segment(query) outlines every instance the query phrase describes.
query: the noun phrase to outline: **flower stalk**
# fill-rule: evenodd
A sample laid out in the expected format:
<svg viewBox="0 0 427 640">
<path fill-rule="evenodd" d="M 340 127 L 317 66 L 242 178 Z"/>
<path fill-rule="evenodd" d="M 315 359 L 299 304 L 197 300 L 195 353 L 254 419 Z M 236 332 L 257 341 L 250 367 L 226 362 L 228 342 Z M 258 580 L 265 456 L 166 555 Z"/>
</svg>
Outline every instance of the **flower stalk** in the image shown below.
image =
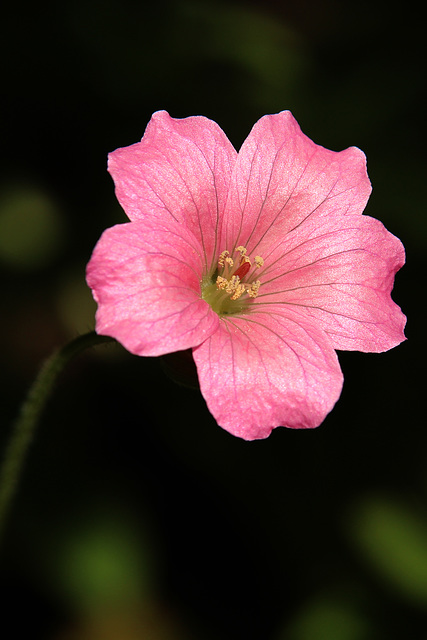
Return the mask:
<svg viewBox="0 0 427 640">
<path fill-rule="evenodd" d="M 27 397 L 21 407 L 20 413 L 12 427 L 12 431 L 0 469 L 0 538 L 3 533 L 7 517 L 16 492 L 28 452 L 43 411 L 60 374 L 70 361 L 81 352 L 90 347 L 109 342 L 116 342 L 113 338 L 98 335 L 94 331 L 76 338 L 55 352 L 46 360 L 29 390 Z"/>
</svg>

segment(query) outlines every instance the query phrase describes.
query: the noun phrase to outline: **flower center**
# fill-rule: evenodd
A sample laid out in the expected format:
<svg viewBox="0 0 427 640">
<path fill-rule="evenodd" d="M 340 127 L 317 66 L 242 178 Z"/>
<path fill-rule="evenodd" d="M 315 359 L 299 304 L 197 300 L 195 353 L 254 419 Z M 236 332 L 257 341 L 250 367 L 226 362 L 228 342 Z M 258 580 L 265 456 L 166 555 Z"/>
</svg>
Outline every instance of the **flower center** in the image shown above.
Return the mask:
<svg viewBox="0 0 427 640">
<path fill-rule="evenodd" d="M 204 277 L 202 281 L 202 296 L 210 305 L 214 311 L 220 315 L 233 315 L 245 311 L 252 300 L 257 296 L 261 283 L 254 278 L 256 269 L 260 268 L 265 263 L 260 256 L 255 256 L 253 263 L 247 255 L 246 247 L 238 246 L 232 254 L 226 250 L 221 253 L 218 260 L 218 265 L 214 272 Z"/>
</svg>

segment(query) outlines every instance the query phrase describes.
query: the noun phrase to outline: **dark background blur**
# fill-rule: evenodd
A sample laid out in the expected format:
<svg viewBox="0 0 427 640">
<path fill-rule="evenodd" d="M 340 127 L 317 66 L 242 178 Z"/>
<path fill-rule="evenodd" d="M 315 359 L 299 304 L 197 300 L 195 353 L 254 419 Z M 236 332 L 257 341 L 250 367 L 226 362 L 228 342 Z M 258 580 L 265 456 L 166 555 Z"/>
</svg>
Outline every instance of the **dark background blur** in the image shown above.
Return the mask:
<svg viewBox="0 0 427 640">
<path fill-rule="evenodd" d="M 278 428 L 268 440 L 248 443 L 230 436 L 216 425 L 198 392 L 177 386 L 164 375 L 160 360 L 133 357 L 117 346 L 100 347 L 80 357 L 63 375 L 33 444 L 1 552 L 0 635 L 8 639 L 77 640 L 252 640 L 360 640 L 427 639 L 427 432 L 420 409 L 425 405 L 425 293 L 424 254 L 426 247 L 425 28 L 421 5 L 327 0 L 240 2 L 65 0 L 58 2 L 7 4 L 2 10 L 0 29 L 1 90 L 0 221 L 1 306 L 0 324 L 1 416 L 0 445 L 6 443 L 11 422 L 41 361 L 57 346 L 94 327 L 94 305 L 84 280 L 85 265 L 103 229 L 125 220 L 106 170 L 106 153 L 139 140 L 153 111 L 166 108 L 174 118 L 202 114 L 218 122 L 237 149 L 260 116 L 290 108 L 308 137 L 335 151 L 355 144 L 365 151 L 374 190 L 366 213 L 378 218 L 406 244 L 408 264 L 397 277 L 394 298 L 408 315 L 407 342 L 386 354 L 339 353 L 346 380 L 341 400 L 320 428 L 306 433 Z"/>
</svg>

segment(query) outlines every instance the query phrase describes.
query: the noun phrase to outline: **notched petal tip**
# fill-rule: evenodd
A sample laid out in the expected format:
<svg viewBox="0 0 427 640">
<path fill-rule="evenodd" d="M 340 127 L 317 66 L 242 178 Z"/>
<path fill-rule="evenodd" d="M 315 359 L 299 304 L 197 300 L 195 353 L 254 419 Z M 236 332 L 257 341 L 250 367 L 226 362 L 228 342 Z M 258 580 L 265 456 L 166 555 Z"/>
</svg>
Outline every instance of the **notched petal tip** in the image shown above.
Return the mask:
<svg viewBox="0 0 427 640">
<path fill-rule="evenodd" d="M 237 153 L 220 127 L 214 122 L 202 116 L 193 116 L 179 119 L 173 118 L 165 111 L 159 111 L 153 115 L 140 142 L 118 149 L 110 154 L 108 167 L 115 184 L 116 196 L 130 221 L 160 220 L 177 222 L 194 233 L 203 247 L 206 264 L 211 265 L 217 248 L 217 240 L 222 222 L 224 208 L 230 185 L 231 173 L 237 157 Z"/>
<path fill-rule="evenodd" d="M 305 321 L 301 316 L 290 310 L 279 312 L 262 312 L 245 317 L 222 320 L 217 330 L 210 338 L 193 350 L 194 357 L 199 375 L 201 390 L 209 409 L 221 427 L 233 434 L 247 440 L 267 438 L 273 428 L 281 426 L 296 429 L 316 428 L 321 423 L 333 407 L 341 392 L 343 379 L 336 354 L 327 336 Z"/>
</svg>

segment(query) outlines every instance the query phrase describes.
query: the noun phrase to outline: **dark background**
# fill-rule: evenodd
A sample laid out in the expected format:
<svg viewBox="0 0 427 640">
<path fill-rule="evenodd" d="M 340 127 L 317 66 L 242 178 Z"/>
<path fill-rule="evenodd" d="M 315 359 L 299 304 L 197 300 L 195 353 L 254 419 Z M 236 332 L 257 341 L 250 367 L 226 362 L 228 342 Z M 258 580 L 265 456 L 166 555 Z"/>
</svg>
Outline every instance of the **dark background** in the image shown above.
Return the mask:
<svg viewBox="0 0 427 640">
<path fill-rule="evenodd" d="M 425 292 L 424 254 L 426 246 L 425 29 L 421 5 L 329 0 L 277 2 L 142 2 L 123 0 L 10 3 L 2 9 L 0 28 L 1 91 L 0 222 L 1 307 L 0 328 L 1 414 L 0 443 L 6 444 L 12 419 L 41 361 L 56 347 L 93 328 L 95 307 L 84 281 L 84 268 L 103 229 L 125 220 L 106 170 L 106 153 L 139 140 L 153 111 L 166 108 L 174 118 L 202 114 L 217 121 L 238 149 L 255 121 L 263 115 L 289 108 L 312 140 L 336 151 L 355 144 L 365 151 L 374 191 L 365 213 L 380 219 L 407 247 L 407 266 L 398 274 L 393 297 L 408 315 L 407 342 L 386 354 L 339 353 L 346 381 L 340 402 L 319 429 L 307 432 L 277 429 L 268 440 L 246 443 L 218 428 L 197 391 L 178 386 L 164 374 L 161 359 L 135 358 L 117 346 L 100 347 L 80 357 L 63 375 L 33 444 L 1 552 L 1 626 L 13 625 L 4 637 L 52 640 L 174 640 L 178 639 L 355 640 L 427 639 L 427 434 L 424 422 Z"/>
</svg>

